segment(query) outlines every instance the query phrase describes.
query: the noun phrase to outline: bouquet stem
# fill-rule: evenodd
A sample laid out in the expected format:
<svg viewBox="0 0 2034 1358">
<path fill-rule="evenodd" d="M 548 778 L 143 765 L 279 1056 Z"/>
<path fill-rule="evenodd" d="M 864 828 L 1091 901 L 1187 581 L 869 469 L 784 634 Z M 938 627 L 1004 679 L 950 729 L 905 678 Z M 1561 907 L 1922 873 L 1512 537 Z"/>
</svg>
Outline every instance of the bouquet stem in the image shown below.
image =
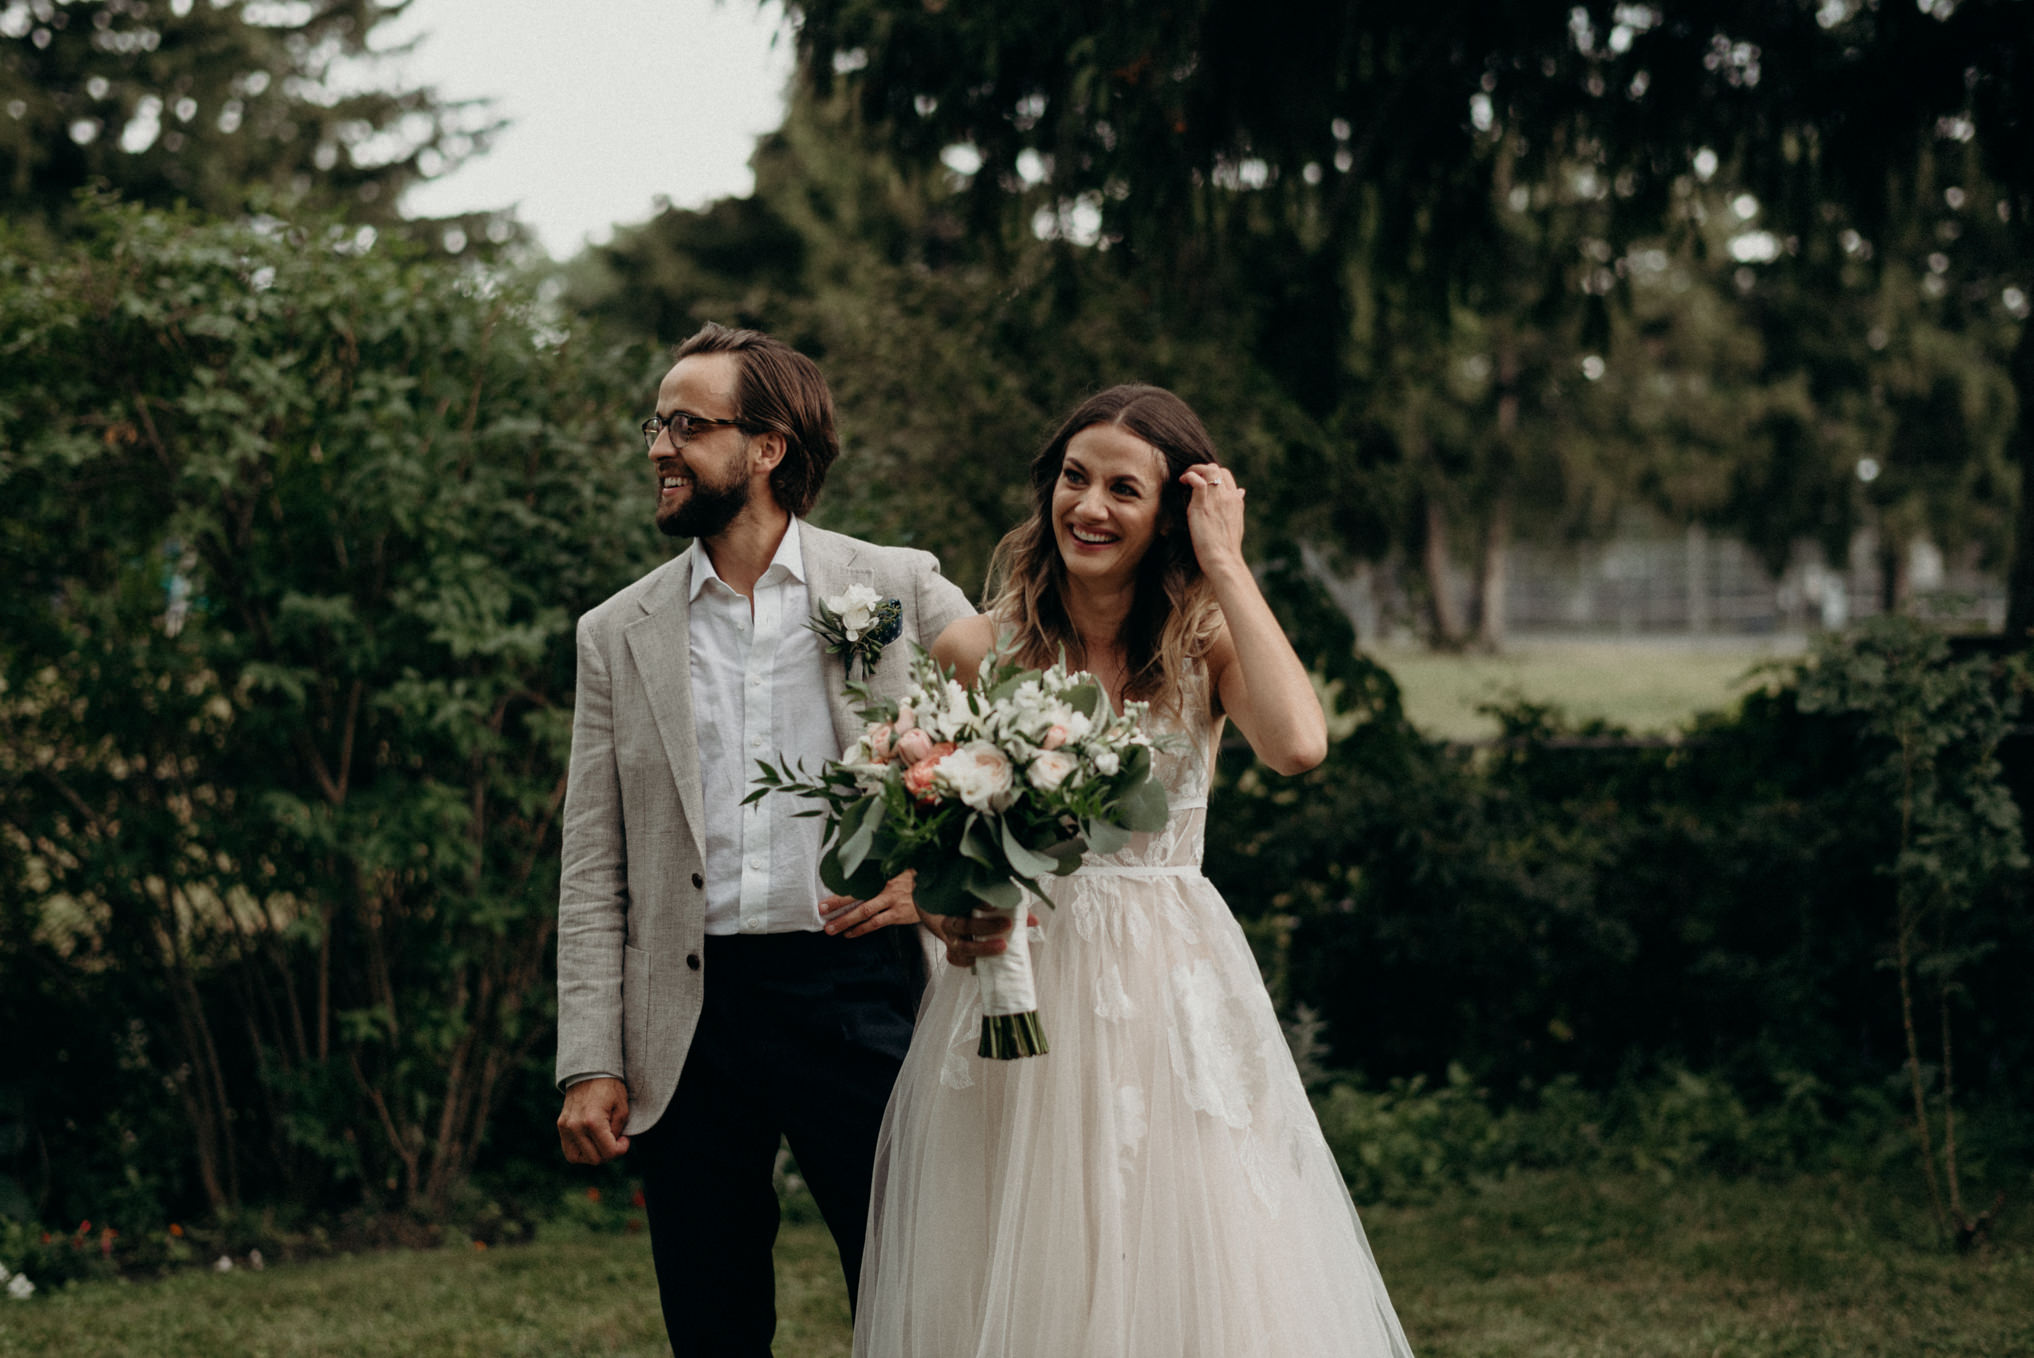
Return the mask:
<svg viewBox="0 0 2034 1358">
<path fill-rule="evenodd" d="M 1005 1060 L 1044 1054 L 1049 1049 L 1039 1021 L 1026 921 L 1027 903 L 1021 902 L 1013 912 L 982 905 L 973 911 L 975 918 L 999 917 L 1011 921 L 1004 953 L 976 960 L 975 970 L 982 997 L 984 1014 L 978 1053 L 983 1058 Z"/>
<path fill-rule="evenodd" d="M 1035 1012 L 1025 1014 L 993 1017 L 984 1015 L 977 1055 L 990 1059 L 1014 1059 L 1047 1053 L 1049 1048 Z"/>
</svg>

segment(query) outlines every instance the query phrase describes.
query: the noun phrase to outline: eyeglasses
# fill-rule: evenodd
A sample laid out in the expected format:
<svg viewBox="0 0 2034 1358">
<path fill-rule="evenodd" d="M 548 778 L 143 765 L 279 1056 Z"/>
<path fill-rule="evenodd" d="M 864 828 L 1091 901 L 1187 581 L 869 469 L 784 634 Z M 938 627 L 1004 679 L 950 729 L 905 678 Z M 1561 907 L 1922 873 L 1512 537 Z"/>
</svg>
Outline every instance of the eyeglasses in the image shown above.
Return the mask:
<svg viewBox="0 0 2034 1358">
<path fill-rule="evenodd" d="M 675 446 L 684 446 L 700 433 L 718 427 L 745 428 L 744 421 L 706 418 L 678 411 L 668 418 L 654 415 L 645 420 L 640 427 L 647 447 L 653 448 L 660 434 L 668 428 Z"/>
</svg>

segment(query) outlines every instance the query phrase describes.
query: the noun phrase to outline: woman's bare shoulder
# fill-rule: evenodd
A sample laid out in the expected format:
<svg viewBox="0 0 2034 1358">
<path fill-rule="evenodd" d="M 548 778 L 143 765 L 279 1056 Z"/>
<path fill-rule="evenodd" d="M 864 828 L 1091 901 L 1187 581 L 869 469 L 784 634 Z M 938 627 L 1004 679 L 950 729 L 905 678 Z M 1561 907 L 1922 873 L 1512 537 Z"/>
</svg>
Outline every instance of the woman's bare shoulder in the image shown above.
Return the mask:
<svg viewBox="0 0 2034 1358">
<path fill-rule="evenodd" d="M 943 664 L 953 668 L 964 683 L 972 680 L 984 658 L 994 646 L 997 638 L 997 624 L 987 615 L 974 615 L 955 620 L 944 629 L 931 648 L 933 655 Z"/>
</svg>

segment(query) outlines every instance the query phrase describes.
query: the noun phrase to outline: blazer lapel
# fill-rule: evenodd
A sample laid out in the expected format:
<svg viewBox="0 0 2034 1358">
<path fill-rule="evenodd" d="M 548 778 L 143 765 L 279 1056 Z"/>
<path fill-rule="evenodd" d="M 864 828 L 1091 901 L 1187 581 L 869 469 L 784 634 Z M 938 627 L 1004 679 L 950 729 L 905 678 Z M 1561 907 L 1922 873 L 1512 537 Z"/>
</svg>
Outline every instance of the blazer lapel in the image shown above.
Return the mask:
<svg viewBox="0 0 2034 1358">
<path fill-rule="evenodd" d="M 858 555 L 852 539 L 819 530 L 801 521 L 801 543 L 809 601 L 815 612 L 821 600 L 837 594 L 853 583 L 874 584 L 874 570 L 856 564 Z M 863 733 L 864 724 L 851 703 L 845 687 L 847 682 L 845 656 L 822 655 L 829 710 L 843 752 Z"/>
<path fill-rule="evenodd" d="M 703 796 L 690 688 L 689 611 L 692 558 L 690 552 L 674 563 L 662 587 L 644 595 L 640 604 L 646 615 L 627 625 L 624 634 L 631 654 L 644 680 L 645 691 L 676 785 L 679 801 L 701 861 L 705 856 L 703 832 Z"/>
</svg>

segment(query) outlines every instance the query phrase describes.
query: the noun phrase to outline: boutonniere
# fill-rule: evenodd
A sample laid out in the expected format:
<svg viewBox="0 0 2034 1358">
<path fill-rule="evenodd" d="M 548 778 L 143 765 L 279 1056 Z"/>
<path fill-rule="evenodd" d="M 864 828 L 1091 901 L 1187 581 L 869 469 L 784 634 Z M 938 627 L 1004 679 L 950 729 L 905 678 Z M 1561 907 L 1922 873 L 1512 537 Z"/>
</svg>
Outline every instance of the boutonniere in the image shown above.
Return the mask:
<svg viewBox="0 0 2034 1358">
<path fill-rule="evenodd" d="M 901 634 L 902 620 L 901 600 L 883 598 L 867 585 L 858 583 L 835 595 L 821 599 L 808 626 L 826 642 L 827 653 L 846 656 L 847 678 L 853 679 L 857 660 L 861 664 L 863 678 L 869 677 L 885 646 Z"/>
</svg>

